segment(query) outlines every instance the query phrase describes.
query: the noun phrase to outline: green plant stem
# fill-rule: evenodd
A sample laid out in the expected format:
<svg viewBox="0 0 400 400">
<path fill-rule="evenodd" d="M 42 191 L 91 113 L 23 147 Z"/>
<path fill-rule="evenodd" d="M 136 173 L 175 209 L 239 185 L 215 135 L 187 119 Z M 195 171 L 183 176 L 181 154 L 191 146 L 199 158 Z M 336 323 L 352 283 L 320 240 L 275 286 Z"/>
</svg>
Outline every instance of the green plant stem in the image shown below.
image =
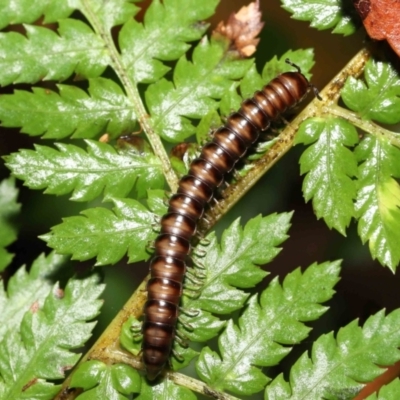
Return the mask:
<svg viewBox="0 0 400 400">
<path fill-rule="evenodd" d="M 208 386 L 203 382 L 198 380 L 179 373 L 174 372 L 172 373 L 168 373 L 168 378 L 176 384 L 187 388 L 193 391 L 214 399 L 229 400 L 239 400 L 238 398 L 220 391 L 214 389 Z"/>
<path fill-rule="evenodd" d="M 371 121 L 362 119 L 355 113 L 341 107 L 337 105 L 331 105 L 326 111 L 326 113 L 332 115 L 340 117 L 350 122 L 355 126 L 366 132 L 375 136 L 382 136 L 386 138 L 390 144 L 394 145 L 400 148 L 400 134 L 386 129 L 378 125 Z"/>
<path fill-rule="evenodd" d="M 136 84 L 126 73 L 126 69 L 122 62 L 120 54 L 117 50 L 110 32 L 105 30 L 91 6 L 91 0 L 82 1 L 83 7 L 82 11 L 95 31 L 102 39 L 109 53 L 112 67 L 118 76 L 124 87 L 128 98 L 131 102 L 136 113 L 141 127 L 147 136 L 155 154 L 161 161 L 163 172 L 169 186 L 172 192 L 176 192 L 178 183 L 178 179 L 172 167 L 167 153 L 159 136 L 155 133 L 149 117 L 144 106 Z"/>
</svg>

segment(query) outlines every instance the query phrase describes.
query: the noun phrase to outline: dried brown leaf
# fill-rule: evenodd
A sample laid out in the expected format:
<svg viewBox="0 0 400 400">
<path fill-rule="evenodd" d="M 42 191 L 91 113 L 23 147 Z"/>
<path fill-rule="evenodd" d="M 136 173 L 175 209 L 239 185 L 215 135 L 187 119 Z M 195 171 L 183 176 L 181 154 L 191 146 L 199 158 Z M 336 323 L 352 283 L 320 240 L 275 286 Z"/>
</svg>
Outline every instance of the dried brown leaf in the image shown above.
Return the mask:
<svg viewBox="0 0 400 400">
<path fill-rule="evenodd" d="M 231 14 L 226 24 L 222 20 L 213 32 L 213 37 L 226 37 L 230 42 L 230 51 L 236 51 L 243 57 L 250 57 L 255 51 L 260 38 L 256 38 L 265 24 L 261 20 L 261 13 L 259 5 L 259 0 L 257 0 L 243 7 L 236 13 Z"/>
<path fill-rule="evenodd" d="M 354 3 L 356 9 L 359 13 L 363 21 L 363 23 L 370 37 L 376 40 L 382 40 L 386 39 L 389 44 L 399 57 L 400 55 L 400 0 L 355 0 Z"/>
</svg>

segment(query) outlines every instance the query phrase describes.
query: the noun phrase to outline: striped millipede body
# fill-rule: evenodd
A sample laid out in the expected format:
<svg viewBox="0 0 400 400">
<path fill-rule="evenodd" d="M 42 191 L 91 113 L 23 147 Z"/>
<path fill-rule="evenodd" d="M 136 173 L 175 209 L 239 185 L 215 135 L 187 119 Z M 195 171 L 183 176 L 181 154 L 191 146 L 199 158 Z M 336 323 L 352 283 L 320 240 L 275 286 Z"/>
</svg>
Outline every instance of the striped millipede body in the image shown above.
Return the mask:
<svg viewBox="0 0 400 400">
<path fill-rule="evenodd" d="M 215 132 L 211 141 L 202 148 L 200 156 L 190 164 L 189 172 L 179 182 L 177 193 L 170 198 L 168 210 L 161 220 L 161 230 L 155 241 L 155 252 L 150 264 L 151 276 L 147 286 L 148 299 L 144 307 L 143 336 L 142 353 L 148 379 L 153 380 L 158 376 L 167 362 L 171 352 L 174 339 L 184 276 L 186 271 L 186 261 L 191 249 L 190 241 L 196 232 L 197 224 L 202 216 L 207 205 L 212 199 L 215 191 L 224 181 L 225 175 L 232 171 L 236 163 L 243 158 L 247 151 L 258 139 L 261 132 L 269 128 L 271 121 L 278 119 L 286 110 L 298 104 L 308 92 L 311 86 L 298 67 L 288 61 L 298 72 L 286 72 L 279 75 L 259 91 L 255 92 L 252 98 L 243 101 L 239 110 L 228 117 L 226 124 Z"/>
</svg>

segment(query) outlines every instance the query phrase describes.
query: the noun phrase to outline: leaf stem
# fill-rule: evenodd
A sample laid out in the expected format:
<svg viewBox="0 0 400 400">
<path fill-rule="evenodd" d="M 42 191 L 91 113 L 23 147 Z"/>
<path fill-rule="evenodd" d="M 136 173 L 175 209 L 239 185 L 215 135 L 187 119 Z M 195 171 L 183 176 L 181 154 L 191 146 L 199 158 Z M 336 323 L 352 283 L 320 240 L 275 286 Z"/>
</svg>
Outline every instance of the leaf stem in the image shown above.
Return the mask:
<svg viewBox="0 0 400 400">
<path fill-rule="evenodd" d="M 386 129 L 369 120 L 365 120 L 361 119 L 359 115 L 355 113 L 341 107 L 337 105 L 331 105 L 326 111 L 326 113 L 340 117 L 350 122 L 354 125 L 366 132 L 378 137 L 378 136 L 382 136 L 386 138 L 390 144 L 394 145 L 400 148 L 400 134 Z"/>
<path fill-rule="evenodd" d="M 175 372 L 168 373 L 168 379 L 169 379 L 176 384 L 180 386 L 185 387 L 193 391 L 214 399 L 229 400 L 239 400 L 238 398 L 233 396 L 217 390 L 208 386 L 204 383 L 196 379 L 190 377 L 186 375 Z"/>
<path fill-rule="evenodd" d="M 122 61 L 120 54 L 116 48 L 110 31 L 105 30 L 101 22 L 91 6 L 91 0 L 82 0 L 83 7 L 82 11 L 97 34 L 102 38 L 109 53 L 111 62 L 110 63 L 122 83 L 128 97 L 137 113 L 139 122 L 141 127 L 147 136 L 155 154 L 161 161 L 163 172 L 171 191 L 176 192 L 178 183 L 178 179 L 172 167 L 168 156 L 161 140 L 160 136 L 156 134 L 143 103 L 135 82 L 128 75 Z"/>
</svg>

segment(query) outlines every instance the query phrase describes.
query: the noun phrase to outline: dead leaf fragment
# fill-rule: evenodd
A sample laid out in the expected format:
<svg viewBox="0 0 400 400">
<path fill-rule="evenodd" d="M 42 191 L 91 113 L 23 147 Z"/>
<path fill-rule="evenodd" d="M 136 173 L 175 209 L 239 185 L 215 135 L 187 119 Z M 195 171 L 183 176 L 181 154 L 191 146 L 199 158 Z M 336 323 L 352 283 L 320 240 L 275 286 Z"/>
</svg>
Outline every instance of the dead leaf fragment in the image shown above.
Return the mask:
<svg viewBox="0 0 400 400">
<path fill-rule="evenodd" d="M 386 40 L 400 58 L 400 0 L 355 0 L 354 3 L 356 9 L 360 15 L 368 35 L 375 40 Z"/>
<path fill-rule="evenodd" d="M 261 20 L 261 13 L 259 5 L 259 0 L 257 0 L 243 7 L 236 13 L 231 14 L 226 24 L 222 20 L 213 32 L 213 36 L 220 36 L 225 37 L 231 42 L 230 51 L 236 51 L 243 57 L 249 57 L 256 51 L 256 47 L 259 41 L 256 37 L 263 28 L 264 24 Z"/>
</svg>

